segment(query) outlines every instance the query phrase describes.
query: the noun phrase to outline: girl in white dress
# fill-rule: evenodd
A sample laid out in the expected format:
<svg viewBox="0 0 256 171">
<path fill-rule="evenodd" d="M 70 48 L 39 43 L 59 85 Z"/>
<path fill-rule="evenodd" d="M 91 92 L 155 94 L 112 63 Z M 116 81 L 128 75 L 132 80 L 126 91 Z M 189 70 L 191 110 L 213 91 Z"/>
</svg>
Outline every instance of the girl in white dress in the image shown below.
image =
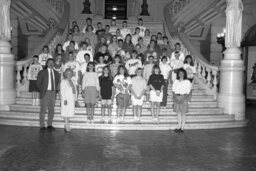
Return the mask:
<svg viewBox="0 0 256 171">
<path fill-rule="evenodd" d="M 71 79 L 73 75 L 73 73 L 72 69 L 68 68 L 67 68 L 64 73 L 64 78 L 61 82 L 60 86 L 61 102 L 61 115 L 64 119 L 65 123 L 64 131 L 66 132 L 70 132 L 71 130 L 69 124 L 69 118 L 74 117 L 75 111 L 75 101 L 76 91 L 75 86 Z"/>
</svg>

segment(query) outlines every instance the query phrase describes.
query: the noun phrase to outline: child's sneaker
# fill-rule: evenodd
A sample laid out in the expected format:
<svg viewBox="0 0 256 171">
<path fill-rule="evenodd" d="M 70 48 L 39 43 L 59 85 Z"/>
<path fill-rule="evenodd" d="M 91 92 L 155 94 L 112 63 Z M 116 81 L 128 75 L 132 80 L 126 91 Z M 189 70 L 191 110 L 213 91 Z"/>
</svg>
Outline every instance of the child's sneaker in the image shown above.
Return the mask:
<svg viewBox="0 0 256 171">
<path fill-rule="evenodd" d="M 37 106 L 40 105 L 40 99 L 36 99 L 36 103 L 35 103 Z"/>
<path fill-rule="evenodd" d="M 108 124 L 112 124 L 113 123 L 111 117 L 109 117 L 108 120 Z"/>
<path fill-rule="evenodd" d="M 103 117 L 101 117 L 100 123 L 104 124 L 105 122 L 105 118 Z"/>
<path fill-rule="evenodd" d="M 36 103 L 35 99 L 32 99 L 32 106 L 35 106 L 36 104 Z"/>
</svg>

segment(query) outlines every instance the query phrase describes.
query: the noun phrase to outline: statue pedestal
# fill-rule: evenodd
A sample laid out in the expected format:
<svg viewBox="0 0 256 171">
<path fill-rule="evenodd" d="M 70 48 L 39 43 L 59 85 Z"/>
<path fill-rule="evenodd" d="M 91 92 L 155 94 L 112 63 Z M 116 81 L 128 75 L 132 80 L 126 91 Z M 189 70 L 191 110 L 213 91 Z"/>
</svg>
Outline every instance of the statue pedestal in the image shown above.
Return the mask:
<svg viewBox="0 0 256 171">
<path fill-rule="evenodd" d="M 236 120 L 244 120 L 245 118 L 245 98 L 243 90 L 244 82 L 244 63 L 241 59 L 241 50 L 238 48 L 228 48 L 224 53 L 224 60 L 221 61 L 220 72 L 220 89 L 218 97 L 218 103 L 219 107 L 224 108 L 224 113 L 229 114 L 234 114 Z"/>
<path fill-rule="evenodd" d="M 15 79 L 15 68 L 14 70 L 15 64 L 14 55 L 12 55 L 10 50 L 11 48 L 11 46 L 9 42 L 4 40 L 0 40 L 0 110 L 9 110 L 9 106 L 10 104 L 14 104 L 16 102 L 16 98 Z"/>
<path fill-rule="evenodd" d="M 78 18 L 80 24 L 82 24 L 84 26 L 86 24 L 86 20 L 89 16 L 92 20 L 93 18 L 93 14 L 80 14 Z M 80 29 L 82 29 L 81 27 Z"/>
<path fill-rule="evenodd" d="M 143 21 L 153 21 L 153 17 L 151 16 L 141 16 L 141 15 L 138 17 L 143 19 Z"/>
</svg>

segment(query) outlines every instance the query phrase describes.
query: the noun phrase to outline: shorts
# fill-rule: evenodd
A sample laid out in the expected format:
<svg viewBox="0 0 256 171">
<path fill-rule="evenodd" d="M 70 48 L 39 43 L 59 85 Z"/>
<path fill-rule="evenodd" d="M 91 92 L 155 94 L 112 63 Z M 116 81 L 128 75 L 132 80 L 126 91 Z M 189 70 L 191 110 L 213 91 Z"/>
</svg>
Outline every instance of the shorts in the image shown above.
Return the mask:
<svg viewBox="0 0 256 171">
<path fill-rule="evenodd" d="M 96 104 L 97 96 L 97 91 L 96 87 L 92 86 L 87 86 L 89 87 L 85 87 L 84 98 L 84 102 L 87 104 Z"/>
<path fill-rule="evenodd" d="M 153 102 L 162 102 L 163 98 L 163 92 L 161 91 L 159 96 L 157 96 L 156 91 L 151 90 L 150 93 L 150 101 Z"/>
<path fill-rule="evenodd" d="M 102 99 L 101 102 L 102 105 L 111 105 L 112 104 L 112 100 L 110 99 Z"/>
<path fill-rule="evenodd" d="M 142 97 L 141 99 L 137 99 L 132 95 L 131 97 L 132 105 L 135 105 L 133 106 L 137 105 L 142 106 L 143 104 L 144 98 Z"/>
<path fill-rule="evenodd" d="M 120 94 L 116 95 L 116 98 L 117 106 L 119 106 L 123 108 L 127 108 L 130 104 L 130 95 L 129 94 L 125 94 L 119 93 Z"/>
</svg>

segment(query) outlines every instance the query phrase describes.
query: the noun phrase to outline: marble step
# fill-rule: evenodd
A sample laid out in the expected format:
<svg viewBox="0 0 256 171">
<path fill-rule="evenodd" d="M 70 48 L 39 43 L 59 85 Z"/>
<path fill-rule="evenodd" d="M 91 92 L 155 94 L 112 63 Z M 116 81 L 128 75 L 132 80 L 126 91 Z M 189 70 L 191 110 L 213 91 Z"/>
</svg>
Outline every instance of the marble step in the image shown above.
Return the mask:
<svg viewBox="0 0 256 171">
<path fill-rule="evenodd" d="M 176 128 L 177 127 L 177 123 L 176 122 L 164 123 L 154 124 L 156 123 L 146 123 L 136 124 L 132 123 L 120 124 L 100 124 L 96 123 L 92 124 L 88 124 L 83 122 L 71 122 L 70 125 L 73 129 L 94 129 L 115 130 L 166 130 L 171 130 Z M 247 122 L 248 121 L 237 121 L 231 120 L 231 121 L 205 122 L 187 122 L 185 129 L 208 129 L 227 128 L 231 128 L 242 127 L 246 126 Z M 38 120 L 39 119 L 31 119 L 23 120 L 25 119 L 7 118 L 1 117 L 0 120 L 0 125 L 11 125 L 20 126 L 39 127 Z M 62 128 L 65 126 L 64 125 L 63 121 L 54 121 L 53 123 L 54 127 L 58 128 Z"/>
<path fill-rule="evenodd" d="M 215 101 L 201 101 L 197 102 L 193 101 L 191 103 L 190 101 L 189 107 L 192 108 L 217 108 L 217 102 Z M 17 99 L 16 104 L 21 105 L 31 106 L 32 105 L 31 100 L 32 99 L 24 99 L 22 100 L 18 100 Z M 174 103 L 170 102 L 167 102 L 167 107 L 165 108 L 172 109 L 172 104 Z M 83 108 L 85 104 L 84 103 L 82 100 L 80 102 L 79 100 L 79 105 Z M 112 106 L 113 106 L 114 110 L 116 107 L 116 103 L 114 102 Z M 147 106 L 146 107 L 145 102 L 142 107 L 145 108 L 149 108 L 149 106 Z M 58 100 L 56 103 L 57 108 L 59 105 L 60 107 L 60 104 Z M 100 107 L 101 105 L 99 101 L 96 106 L 96 107 Z M 133 107 L 130 104 L 129 108 Z"/>
<path fill-rule="evenodd" d="M 196 95 L 194 96 L 198 95 L 202 95 L 211 96 L 213 95 L 207 95 L 205 90 L 201 89 L 193 89 L 192 91 L 192 95 Z M 31 93 L 27 91 L 23 91 L 19 92 L 19 97 L 22 96 L 30 96 L 31 98 Z M 172 89 L 170 88 L 168 88 L 168 94 L 172 95 Z"/>
<path fill-rule="evenodd" d="M 223 109 L 221 108 L 190 108 L 188 114 L 223 114 Z M 39 106 L 23 105 L 18 104 L 14 105 L 10 105 L 11 111 L 26 112 L 38 112 L 40 111 L 40 107 Z M 172 108 L 161 108 L 160 110 L 160 114 L 163 115 L 176 115 Z M 80 108 L 75 108 L 75 113 L 78 114 L 85 114 L 86 112 L 86 108 L 78 107 Z M 143 108 L 142 110 L 142 114 L 145 115 L 149 115 L 151 116 L 150 110 L 146 108 Z M 96 115 L 100 115 L 101 113 L 101 108 L 97 108 L 99 107 L 95 108 L 95 113 Z M 126 115 L 132 115 L 132 108 L 128 108 L 126 111 Z M 55 113 L 60 113 L 60 108 L 61 107 L 57 106 L 55 108 Z M 113 115 L 116 111 L 116 110 L 114 107 L 112 110 Z"/>
<path fill-rule="evenodd" d="M 190 122 L 199 122 L 220 121 L 225 121 L 234 120 L 234 116 L 232 115 L 218 114 L 187 114 L 187 121 Z M 40 118 L 39 117 L 39 113 L 37 112 L 27 112 L 25 113 L 17 111 L 12 111 L 8 112 L 2 112 L 0 113 L 0 117 L 11 118 L 36 119 Z M 168 115 L 161 115 L 160 113 L 159 119 L 160 123 L 177 122 L 177 116 L 176 114 Z M 74 116 L 76 117 L 69 119 L 74 122 L 79 122 L 83 121 L 86 122 L 87 114 L 83 114 L 79 113 Z M 142 114 L 141 118 L 141 122 L 144 123 L 151 123 L 152 119 L 151 115 L 146 115 Z M 131 115 L 125 115 L 125 123 L 133 123 L 134 121 L 134 116 L 130 114 Z M 58 120 L 62 121 L 63 119 L 59 113 L 55 113 L 54 120 Z M 100 122 L 102 118 L 100 114 L 94 116 L 95 122 Z M 116 113 L 112 113 L 112 119 L 116 120 Z"/>
<path fill-rule="evenodd" d="M 194 102 L 206 102 L 215 101 L 212 96 L 192 96 L 191 100 L 192 104 Z M 23 101 L 30 100 L 32 105 L 32 100 L 31 96 L 27 96 L 25 97 L 19 97 L 15 98 L 18 99 L 15 101 Z M 170 95 L 170 97 L 168 94 L 167 98 L 167 102 L 173 102 L 173 96 Z M 81 98 L 83 97 L 79 95 L 78 100 L 78 101 L 82 101 L 85 99 Z M 60 96 L 57 96 L 57 100 L 56 101 L 58 102 L 60 98 L 58 97 Z M 144 101 L 146 101 L 146 96 L 144 96 Z M 114 103 L 116 99 L 114 97 Z"/>
</svg>

